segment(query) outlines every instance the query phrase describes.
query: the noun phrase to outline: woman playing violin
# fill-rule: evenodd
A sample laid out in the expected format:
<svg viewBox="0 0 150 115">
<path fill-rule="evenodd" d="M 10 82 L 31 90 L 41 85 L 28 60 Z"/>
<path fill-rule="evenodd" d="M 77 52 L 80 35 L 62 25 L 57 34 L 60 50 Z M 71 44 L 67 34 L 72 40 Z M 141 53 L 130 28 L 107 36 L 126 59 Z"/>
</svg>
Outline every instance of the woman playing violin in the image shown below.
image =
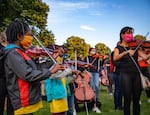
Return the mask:
<svg viewBox="0 0 150 115">
<path fill-rule="evenodd" d="M 133 102 L 133 115 L 140 115 L 140 104 L 139 104 L 141 92 L 141 81 L 139 72 L 135 64 L 132 60 L 130 56 L 132 56 L 136 63 L 138 64 L 138 55 L 142 57 L 143 59 L 147 59 L 150 58 L 150 54 L 148 55 L 145 54 L 140 48 L 137 50 L 136 51 L 131 49 L 129 46 L 129 44 L 133 39 L 133 30 L 135 30 L 131 27 L 125 27 L 121 29 L 120 34 L 120 45 L 115 48 L 114 51 L 114 61 L 115 61 L 119 60 L 120 62 L 119 67 L 120 65 L 120 72 L 122 88 L 124 96 L 124 115 L 130 115 L 130 109 L 131 99 Z"/>
</svg>

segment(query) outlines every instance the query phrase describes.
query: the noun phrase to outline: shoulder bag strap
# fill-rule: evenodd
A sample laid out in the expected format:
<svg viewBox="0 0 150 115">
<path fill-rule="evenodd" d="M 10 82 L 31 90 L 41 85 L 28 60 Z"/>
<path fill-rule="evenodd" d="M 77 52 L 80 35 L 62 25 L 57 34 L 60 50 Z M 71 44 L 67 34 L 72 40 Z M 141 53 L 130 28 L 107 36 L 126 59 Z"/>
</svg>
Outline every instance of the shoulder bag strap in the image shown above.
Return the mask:
<svg viewBox="0 0 150 115">
<path fill-rule="evenodd" d="M 134 59 L 131 55 L 129 55 L 131 59 L 134 63 L 136 66 L 136 67 L 138 70 L 141 76 L 142 73 L 139 67 Z M 122 47 L 125 49 L 126 52 L 128 50 L 124 47 Z"/>
</svg>

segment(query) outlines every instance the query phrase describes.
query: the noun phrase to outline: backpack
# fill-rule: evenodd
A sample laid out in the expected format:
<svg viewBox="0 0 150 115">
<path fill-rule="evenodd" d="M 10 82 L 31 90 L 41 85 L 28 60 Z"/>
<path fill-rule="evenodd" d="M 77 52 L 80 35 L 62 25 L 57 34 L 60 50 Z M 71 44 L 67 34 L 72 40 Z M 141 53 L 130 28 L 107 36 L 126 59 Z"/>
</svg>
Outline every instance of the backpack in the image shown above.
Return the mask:
<svg viewBox="0 0 150 115">
<path fill-rule="evenodd" d="M 3 77 L 4 75 L 4 48 L 0 46 L 0 77 Z"/>
</svg>

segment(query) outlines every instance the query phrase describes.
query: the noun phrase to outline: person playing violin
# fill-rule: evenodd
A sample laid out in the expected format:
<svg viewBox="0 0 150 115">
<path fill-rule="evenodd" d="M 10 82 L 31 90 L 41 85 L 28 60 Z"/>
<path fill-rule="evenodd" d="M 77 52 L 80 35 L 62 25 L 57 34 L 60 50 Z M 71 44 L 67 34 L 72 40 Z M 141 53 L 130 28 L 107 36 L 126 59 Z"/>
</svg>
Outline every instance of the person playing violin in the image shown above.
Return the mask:
<svg viewBox="0 0 150 115">
<path fill-rule="evenodd" d="M 99 103 L 99 93 L 100 89 L 99 76 L 100 62 L 101 62 L 99 57 L 95 57 L 96 51 L 96 49 L 94 48 L 90 48 L 89 52 L 89 56 L 88 56 L 83 60 L 86 62 L 89 64 L 90 64 L 90 65 L 87 70 L 92 74 L 92 78 L 90 80 L 90 84 L 93 89 L 95 93 L 96 99 L 96 103 Z M 101 113 L 101 112 L 98 107 L 94 108 L 93 107 L 93 111 L 98 112 L 96 113 Z M 103 83 L 106 84 L 108 83 L 106 81 L 109 79 L 105 80 L 105 78 L 103 78 Z"/>
<path fill-rule="evenodd" d="M 150 82 L 150 74 L 148 70 L 148 64 L 147 60 L 143 60 L 140 56 L 138 57 L 138 61 L 142 74 L 143 72 L 143 75 L 147 77 Z M 145 90 L 147 98 L 147 102 L 150 103 L 150 90 L 148 89 Z M 145 52 L 146 52 L 146 49 L 144 48 L 141 49 Z M 150 89 L 150 83 L 149 81 L 148 86 Z"/>
<path fill-rule="evenodd" d="M 101 111 L 99 109 L 101 105 L 100 101 L 99 103 L 98 101 L 96 105 L 96 97 L 95 93 L 93 89 L 90 85 L 90 83 L 89 85 L 91 78 L 92 80 L 92 76 L 90 72 L 86 70 L 88 70 L 87 68 L 92 66 L 93 65 L 89 63 L 85 61 L 87 61 L 87 60 L 83 58 L 82 54 L 78 53 L 77 56 L 77 70 L 79 70 L 80 71 L 76 79 L 75 80 L 76 85 L 77 83 L 77 88 L 75 90 L 75 97 L 77 98 L 74 98 L 78 101 L 75 101 L 76 112 L 77 111 L 79 110 L 78 106 L 78 102 L 89 102 L 90 100 L 90 103 L 88 103 L 88 109 L 93 109 L 93 111 L 97 113 L 101 113 Z M 97 104 L 99 104 L 98 106 L 97 108 Z M 84 85 L 84 89 L 83 87 Z"/>
<path fill-rule="evenodd" d="M 140 48 L 137 50 L 136 51 L 131 49 L 129 46 L 129 44 L 132 40 L 133 42 L 133 30 L 135 30 L 131 27 L 125 26 L 127 27 L 123 27 L 120 32 L 120 45 L 115 47 L 114 52 L 114 57 L 113 55 L 114 61 L 118 61 L 119 59 L 120 65 L 119 63 L 120 68 L 120 72 L 122 88 L 123 93 L 124 97 L 124 115 L 130 115 L 130 111 L 131 99 L 133 102 L 133 115 L 140 115 L 140 104 L 139 104 L 141 92 L 142 91 L 140 75 L 138 70 L 134 62 L 130 56 L 132 56 L 135 61 L 137 64 L 138 66 L 138 56 L 140 56 L 144 59 L 148 59 L 150 58 L 150 54 L 146 55 Z"/>
<path fill-rule="evenodd" d="M 50 77 L 53 74 L 60 70 L 64 70 L 64 67 L 61 65 L 56 63 L 51 69 L 52 70 L 46 69 L 38 70 L 34 62 L 25 52 L 25 45 L 26 45 L 23 41 L 32 37 L 30 34 L 30 29 L 28 24 L 22 21 L 18 20 L 13 20 L 9 25 L 6 30 L 6 34 L 8 43 L 9 43 L 5 48 L 5 55 L 4 62 L 6 82 L 9 97 L 13 107 L 15 115 L 28 114 L 32 115 L 33 113 L 37 111 L 41 108 L 43 107 L 41 98 L 40 81 Z"/>
</svg>

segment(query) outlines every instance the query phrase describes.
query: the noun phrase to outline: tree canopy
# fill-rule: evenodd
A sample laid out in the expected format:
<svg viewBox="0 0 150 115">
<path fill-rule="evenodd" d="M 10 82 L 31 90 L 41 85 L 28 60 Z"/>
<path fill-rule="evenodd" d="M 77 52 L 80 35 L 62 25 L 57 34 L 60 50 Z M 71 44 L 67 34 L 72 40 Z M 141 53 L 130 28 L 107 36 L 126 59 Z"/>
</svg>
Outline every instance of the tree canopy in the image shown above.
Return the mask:
<svg viewBox="0 0 150 115">
<path fill-rule="evenodd" d="M 11 21 L 15 20 L 17 18 L 26 22 L 31 26 L 32 31 L 35 32 L 37 36 L 38 34 L 39 39 L 43 41 L 42 42 L 46 43 L 46 41 L 49 41 L 50 43 L 54 43 L 54 36 L 52 32 L 46 29 L 47 23 L 47 19 L 49 10 L 49 6 L 41 0 L 1 0 L 0 3 L 0 12 L 1 10 L 0 17 L 0 31 L 4 31 Z M 43 35 L 43 33 L 46 33 L 46 36 Z"/>
<path fill-rule="evenodd" d="M 10 22 L 17 18 L 26 22 L 30 25 L 32 32 L 32 33 L 36 35 L 42 43 L 46 46 L 50 44 L 55 44 L 55 40 L 54 38 L 55 36 L 52 31 L 47 29 L 47 21 L 48 13 L 50 10 L 49 6 L 41 0 L 0 0 L 0 32 L 4 31 Z M 65 46 L 67 47 L 70 58 L 71 58 L 75 57 L 73 53 L 76 49 L 77 53 L 82 54 L 83 57 L 87 56 L 89 51 L 90 45 L 85 42 L 86 37 L 85 39 L 84 39 L 77 36 L 70 36 L 66 41 Z M 100 53 L 106 55 L 110 54 L 110 49 L 105 44 L 101 43 L 97 43 L 95 46 L 96 49 L 98 53 Z M 35 45 L 38 43 L 34 40 L 33 43 Z"/>
<path fill-rule="evenodd" d="M 141 35 L 135 35 L 134 38 L 138 40 L 146 40 L 147 38 L 145 36 Z"/>
<path fill-rule="evenodd" d="M 103 43 L 97 43 L 95 46 L 95 48 L 98 54 L 99 53 L 105 55 L 110 55 L 110 51 L 111 52 L 110 48 Z"/>
<path fill-rule="evenodd" d="M 74 59 L 75 57 L 75 52 L 76 50 L 77 54 L 81 54 L 83 56 L 81 57 L 86 57 L 87 56 L 89 51 L 90 45 L 86 43 L 84 39 L 77 36 L 73 36 L 69 37 L 66 41 L 68 42 L 64 43 L 64 45 L 67 49 L 68 56 L 70 59 Z"/>
</svg>

